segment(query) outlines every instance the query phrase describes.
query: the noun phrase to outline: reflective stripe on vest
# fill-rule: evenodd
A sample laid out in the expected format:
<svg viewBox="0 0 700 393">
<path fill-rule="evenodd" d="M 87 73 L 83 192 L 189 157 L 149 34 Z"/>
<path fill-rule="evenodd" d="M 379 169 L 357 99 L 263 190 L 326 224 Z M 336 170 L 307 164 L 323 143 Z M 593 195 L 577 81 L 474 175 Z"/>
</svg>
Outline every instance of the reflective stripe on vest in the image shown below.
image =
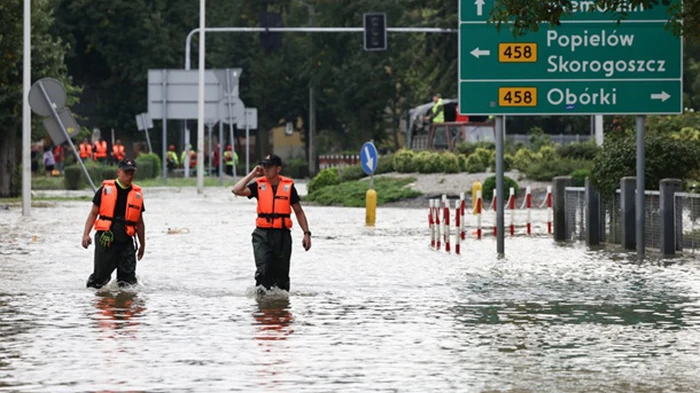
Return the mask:
<svg viewBox="0 0 700 393">
<path fill-rule="evenodd" d="M 110 229 L 113 220 L 116 207 L 117 197 L 117 186 L 115 180 L 105 180 L 103 186 L 99 211 L 99 216 L 94 225 L 94 230 L 99 231 L 105 231 Z M 127 235 L 134 236 L 136 232 L 136 225 L 140 219 L 143 206 L 143 197 L 141 188 L 132 183 L 132 188 L 129 192 L 127 197 L 126 210 L 124 214 L 124 222 Z"/>
<path fill-rule="evenodd" d="M 257 209 L 258 217 L 255 224 L 259 228 L 276 228 L 280 229 L 284 228 L 288 229 L 292 228 L 291 213 L 291 195 L 293 184 L 294 184 L 292 179 L 280 176 L 280 181 L 278 185 L 276 194 L 273 194 L 273 190 L 271 185 L 265 177 L 257 178 L 256 183 L 258 191 L 258 202 Z"/>
</svg>

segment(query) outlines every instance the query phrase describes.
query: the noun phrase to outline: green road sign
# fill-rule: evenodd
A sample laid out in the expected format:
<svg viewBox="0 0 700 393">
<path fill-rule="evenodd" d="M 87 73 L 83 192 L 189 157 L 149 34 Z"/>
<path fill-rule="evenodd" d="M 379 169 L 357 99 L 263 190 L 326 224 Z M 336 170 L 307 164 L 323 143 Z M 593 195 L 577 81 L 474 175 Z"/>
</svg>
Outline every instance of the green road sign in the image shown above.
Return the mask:
<svg viewBox="0 0 700 393">
<path fill-rule="evenodd" d="M 569 114 L 575 115 L 612 114 L 662 114 L 678 112 L 682 104 L 682 81 L 653 81 L 643 82 L 627 80 L 612 83 L 607 81 L 551 81 L 546 82 L 510 81 L 484 82 L 461 82 L 459 106 L 469 108 L 468 113 L 474 115 L 510 114 L 515 115 L 546 115 Z"/>
<path fill-rule="evenodd" d="M 605 13 L 594 7 L 594 2 L 571 2 L 574 7 L 596 10 L 589 12 L 577 12 L 563 19 L 561 26 L 542 25 L 539 31 L 515 38 L 505 25 L 499 33 L 495 25 L 486 23 L 495 0 L 460 0 L 459 64 L 459 107 L 462 114 L 515 115 L 542 114 L 658 114 L 682 112 L 682 40 L 665 29 L 668 7 L 657 7 L 645 10 L 641 7 L 620 9 L 628 12 L 627 19 L 618 24 L 611 21 L 615 14 Z M 536 95 L 537 99 L 530 102 L 514 102 L 516 93 L 524 98 L 524 94 Z M 593 97 L 587 103 L 585 88 L 601 97 L 597 103 Z M 567 102 L 566 97 L 583 96 L 585 101 Z M 561 102 L 555 97 L 560 89 L 565 98 Z M 508 92 L 511 102 L 504 101 Z"/>
</svg>

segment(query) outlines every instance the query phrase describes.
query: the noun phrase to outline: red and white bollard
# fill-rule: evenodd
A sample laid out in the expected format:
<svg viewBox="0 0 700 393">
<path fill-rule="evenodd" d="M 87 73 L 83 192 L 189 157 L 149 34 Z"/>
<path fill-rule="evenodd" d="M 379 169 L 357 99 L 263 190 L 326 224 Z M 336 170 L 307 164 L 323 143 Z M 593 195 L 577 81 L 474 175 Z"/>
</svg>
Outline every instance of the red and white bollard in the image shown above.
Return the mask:
<svg viewBox="0 0 700 393">
<path fill-rule="evenodd" d="M 455 252 L 458 256 L 460 253 L 460 239 L 463 235 L 461 223 L 461 207 L 463 203 L 463 199 L 455 200 L 455 225 L 456 229 L 455 240 Z"/>
<path fill-rule="evenodd" d="M 508 204 L 510 211 L 510 235 L 514 237 L 515 229 L 515 223 L 514 225 L 515 217 L 515 192 L 514 188 L 511 187 L 509 190 L 509 197 Z"/>
<path fill-rule="evenodd" d="M 526 231 L 528 235 L 531 235 L 531 189 L 528 185 L 528 187 L 526 187 L 526 195 L 524 200 L 523 201 L 523 205 L 521 206 L 521 210 L 526 209 L 527 216 L 526 221 Z"/>
<path fill-rule="evenodd" d="M 442 224 L 440 218 L 440 200 L 435 198 L 434 203 L 435 220 L 436 236 L 436 246 L 437 250 L 441 250 L 441 232 Z"/>
<path fill-rule="evenodd" d="M 429 217 L 428 217 L 430 233 L 430 244 L 431 248 L 435 248 L 435 231 L 433 215 L 434 205 L 434 201 L 432 198 L 429 202 Z"/>
<path fill-rule="evenodd" d="M 444 230 L 445 242 L 445 252 L 451 252 L 450 245 L 450 211 L 449 213 L 450 207 L 446 195 L 442 195 L 442 200 L 444 219 L 444 224 L 445 232 Z"/>
<path fill-rule="evenodd" d="M 477 239 L 481 239 L 482 237 L 482 224 L 481 226 L 482 212 L 483 204 L 481 191 L 480 189 L 477 193 L 476 210 L 475 209 L 477 224 L 477 230 L 476 228 Z"/>
<path fill-rule="evenodd" d="M 458 222 L 459 231 L 459 235 L 462 240 L 466 239 L 466 233 L 465 228 L 466 224 L 465 215 L 465 193 L 461 192 L 460 195 L 460 201 L 458 211 L 458 215 L 460 218 Z"/>
</svg>

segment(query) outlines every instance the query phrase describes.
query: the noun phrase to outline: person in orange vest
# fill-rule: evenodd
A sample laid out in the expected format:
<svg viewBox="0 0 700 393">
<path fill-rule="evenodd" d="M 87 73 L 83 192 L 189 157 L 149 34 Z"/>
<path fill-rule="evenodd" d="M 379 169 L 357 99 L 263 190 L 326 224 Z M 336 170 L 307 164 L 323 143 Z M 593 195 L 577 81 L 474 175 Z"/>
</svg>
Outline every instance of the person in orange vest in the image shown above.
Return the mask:
<svg viewBox="0 0 700 393">
<path fill-rule="evenodd" d="M 125 158 L 125 151 L 124 147 L 119 139 L 117 139 L 115 143 L 112 147 L 112 156 L 115 162 L 117 163 L 121 161 Z"/>
<path fill-rule="evenodd" d="M 55 164 L 55 170 L 58 171 L 58 174 L 63 175 L 64 173 L 64 168 L 65 150 L 64 146 L 61 144 L 57 145 L 56 145 L 53 152 L 54 156 Z"/>
<path fill-rule="evenodd" d="M 86 220 L 82 242 L 83 248 L 88 248 L 92 241 L 90 236 L 91 228 L 95 230 L 95 237 L 94 269 L 87 281 L 87 287 L 100 288 L 110 281 L 112 272 L 116 269 L 118 286 L 135 285 L 137 281 L 135 272 L 137 259 L 141 260 L 145 251 L 145 226 L 142 215 L 145 210 L 143 194 L 140 187 L 132 183 L 136 169 L 135 160 L 128 158 L 121 161 L 118 166 L 116 180 L 105 180 L 94 196 L 92 208 Z M 134 236 L 138 237 L 138 245 L 135 245 Z"/>
<path fill-rule="evenodd" d="M 292 179 L 279 175 L 282 169 L 282 162 L 279 156 L 270 154 L 245 177 L 238 181 L 231 191 L 236 195 L 257 199 L 257 211 L 256 228 L 252 235 L 252 242 L 256 266 L 255 281 L 260 293 L 275 287 L 286 291 L 290 291 L 290 279 L 289 275 L 292 246 L 291 230 L 292 226 L 291 212 L 294 211 L 297 221 L 303 232 L 302 245 L 307 252 L 311 246 L 311 234 L 306 216 L 300 204 L 300 199 Z"/>
<path fill-rule="evenodd" d="M 84 160 L 87 159 L 92 158 L 93 148 L 91 144 L 89 143 L 87 138 L 84 138 L 83 142 L 79 144 L 79 154 L 80 158 Z"/>
<path fill-rule="evenodd" d="M 94 160 L 99 162 L 101 164 L 105 165 L 107 162 L 108 154 L 107 143 L 104 139 L 96 142 L 94 146 Z"/>
</svg>

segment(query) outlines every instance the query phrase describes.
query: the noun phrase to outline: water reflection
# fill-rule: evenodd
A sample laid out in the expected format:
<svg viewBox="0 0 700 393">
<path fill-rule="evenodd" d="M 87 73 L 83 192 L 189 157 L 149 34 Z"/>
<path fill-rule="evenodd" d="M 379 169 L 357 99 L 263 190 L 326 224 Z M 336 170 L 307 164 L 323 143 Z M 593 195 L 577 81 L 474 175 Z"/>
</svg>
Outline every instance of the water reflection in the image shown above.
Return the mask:
<svg viewBox="0 0 700 393">
<path fill-rule="evenodd" d="M 93 301 L 96 311 L 93 315 L 92 318 L 97 328 L 109 338 L 126 337 L 134 337 L 140 323 L 140 319 L 146 310 L 145 304 L 143 299 L 139 297 L 138 293 L 133 291 L 98 291 Z"/>
<path fill-rule="evenodd" d="M 274 294 L 276 295 L 265 295 L 256 297 L 257 308 L 253 313 L 256 329 L 255 339 L 263 341 L 275 341 L 286 340 L 294 331 L 293 326 L 294 318 L 290 310 L 290 303 L 288 295 Z"/>
</svg>

